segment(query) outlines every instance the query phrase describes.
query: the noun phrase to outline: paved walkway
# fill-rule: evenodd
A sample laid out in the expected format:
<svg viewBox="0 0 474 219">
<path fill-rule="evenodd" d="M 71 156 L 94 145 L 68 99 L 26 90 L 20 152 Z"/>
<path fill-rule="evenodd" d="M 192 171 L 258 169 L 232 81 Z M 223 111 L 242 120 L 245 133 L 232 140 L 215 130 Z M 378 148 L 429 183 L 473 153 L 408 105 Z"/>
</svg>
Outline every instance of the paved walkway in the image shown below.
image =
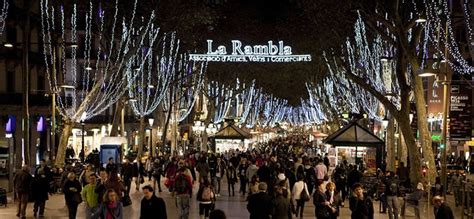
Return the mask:
<svg viewBox="0 0 474 219">
<path fill-rule="evenodd" d="M 250 217 L 246 208 L 246 204 L 245 197 L 238 195 L 234 197 L 229 197 L 227 191 L 227 185 L 224 181 L 223 185 L 224 189 L 216 204 L 216 208 L 225 211 L 228 219 L 246 218 Z M 52 195 L 46 204 L 45 217 L 47 219 L 67 219 L 67 209 L 64 202 L 64 195 Z M 139 218 L 140 202 L 142 196 L 141 192 L 136 192 L 133 187 L 130 195 L 134 203 L 124 209 L 125 219 Z M 173 199 L 169 192 L 162 192 L 157 195 L 165 199 L 167 207 L 168 217 L 172 219 L 177 218 L 177 214 Z M 7 208 L 0 206 L 0 219 L 5 219 L 16 218 L 16 205 L 10 203 Z M 434 218 L 432 206 L 429 210 L 426 207 L 426 201 L 423 201 L 421 208 L 421 218 Z M 190 219 L 199 218 L 198 211 L 198 205 L 194 195 L 192 199 L 190 213 Z M 314 218 L 314 207 L 311 200 L 305 208 L 304 214 L 304 218 Z M 374 202 L 375 214 L 375 219 L 383 219 L 388 218 L 388 214 L 382 214 L 378 213 L 379 206 L 379 202 Z M 348 207 L 348 202 L 346 199 L 345 207 L 341 209 L 341 214 L 340 218 L 350 218 L 350 211 Z M 456 212 L 455 218 L 461 218 L 461 208 L 455 208 L 452 202 L 452 196 L 448 196 L 448 203 Z M 32 210 L 33 204 L 29 203 L 27 211 L 27 218 L 33 218 L 33 214 Z M 81 204 L 78 211 L 78 218 L 84 218 L 84 206 Z M 413 209 L 407 209 L 407 213 L 406 218 L 414 218 Z M 195 185 L 194 191 L 197 192 L 197 185 Z"/>
</svg>

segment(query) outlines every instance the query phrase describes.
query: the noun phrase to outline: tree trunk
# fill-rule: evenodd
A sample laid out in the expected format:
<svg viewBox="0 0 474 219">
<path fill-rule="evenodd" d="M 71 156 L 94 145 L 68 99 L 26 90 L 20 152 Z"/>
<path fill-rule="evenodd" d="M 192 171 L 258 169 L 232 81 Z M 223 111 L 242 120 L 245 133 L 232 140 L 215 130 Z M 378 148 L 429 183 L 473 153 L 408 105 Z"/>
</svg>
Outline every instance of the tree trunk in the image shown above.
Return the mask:
<svg viewBox="0 0 474 219">
<path fill-rule="evenodd" d="M 420 135 L 420 139 L 423 155 L 423 161 L 428 162 L 430 181 L 432 183 L 434 183 L 436 175 L 437 175 L 435 165 L 433 152 L 432 147 L 431 134 L 428 127 L 429 127 L 427 119 L 426 104 L 424 96 L 422 77 L 415 77 L 414 84 L 414 91 L 415 101 L 417 116 L 417 120 L 418 128 Z"/>
<path fill-rule="evenodd" d="M 116 106 L 112 123 L 112 126 L 110 136 L 118 136 L 118 129 L 121 119 L 122 110 L 124 106 L 124 102 L 121 100 L 119 100 L 116 104 Z"/>
<path fill-rule="evenodd" d="M 145 125 L 144 116 L 141 116 L 140 119 L 140 129 L 139 131 L 140 139 L 138 151 L 138 157 L 142 157 L 143 155 L 143 150 L 145 146 Z"/>
<path fill-rule="evenodd" d="M 405 139 L 405 138 L 402 132 L 400 130 L 400 139 L 398 149 L 398 161 L 401 162 L 405 162 L 403 163 L 407 164 L 408 153 L 407 152 L 407 145 Z"/>
<path fill-rule="evenodd" d="M 74 123 L 70 120 L 65 120 L 64 123 L 63 129 L 61 134 L 57 152 L 56 157 L 55 165 L 59 167 L 63 167 L 65 163 L 66 155 L 66 149 L 68 144 L 68 140 L 72 131 L 72 130 Z"/>
<path fill-rule="evenodd" d="M 166 116 L 166 120 L 164 126 L 163 125 L 162 142 L 163 146 L 166 146 L 167 136 L 168 129 L 171 118 L 172 109 L 173 108 L 169 107 L 168 111 L 165 116 Z"/>
<path fill-rule="evenodd" d="M 409 165 L 407 165 L 410 170 L 410 177 L 411 183 L 412 185 L 422 181 L 421 167 L 422 167 L 421 157 L 417 146 L 416 143 L 408 118 L 404 119 L 399 120 L 400 128 L 401 131 L 405 137 L 405 141 L 407 146 L 409 157 Z"/>
<path fill-rule="evenodd" d="M 30 34 L 30 14 L 29 16 L 31 3 L 30 1 L 24 1 L 24 9 L 26 10 L 25 23 L 23 30 L 23 49 L 22 54 L 23 62 L 22 66 L 23 74 L 22 73 L 23 79 L 23 110 L 24 115 L 23 119 L 24 125 L 23 129 L 24 133 L 24 163 L 28 165 L 32 164 L 31 163 L 30 140 L 30 125 L 29 102 L 30 79 L 29 60 L 29 56 Z"/>
<path fill-rule="evenodd" d="M 393 117 L 391 117 L 388 124 L 385 135 L 386 135 L 386 153 L 387 151 L 386 158 L 387 170 L 394 171 L 396 170 L 395 165 L 395 156 L 396 158 L 395 149 L 395 129 L 394 127 L 395 121 Z"/>
</svg>

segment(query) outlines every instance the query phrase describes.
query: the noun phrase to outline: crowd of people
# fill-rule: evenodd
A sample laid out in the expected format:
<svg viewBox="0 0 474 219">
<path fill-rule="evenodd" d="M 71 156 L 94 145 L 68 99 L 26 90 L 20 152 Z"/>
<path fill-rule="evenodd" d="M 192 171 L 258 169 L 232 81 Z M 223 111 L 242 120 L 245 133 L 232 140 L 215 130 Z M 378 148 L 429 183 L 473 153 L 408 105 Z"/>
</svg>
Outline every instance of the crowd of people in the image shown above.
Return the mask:
<svg viewBox="0 0 474 219">
<path fill-rule="evenodd" d="M 423 184 L 419 183 L 410 194 L 404 195 L 403 188 L 411 185 L 407 168 L 402 162 L 396 172 L 378 170 L 376 178 L 376 190 L 372 189 L 374 185 L 363 184 L 364 170 L 362 166 L 350 164 L 344 160 L 332 170 L 327 154 L 310 156 L 300 147 L 310 144 L 305 137 L 296 135 L 290 137 L 271 140 L 265 146 L 246 151 L 230 151 L 219 154 L 203 152 L 194 152 L 181 156 L 168 154 L 144 160 L 136 159 L 132 161 L 127 158 L 119 165 L 111 158 L 108 163 L 98 167 L 90 164 L 79 170 L 69 165 L 64 168 L 49 168 L 43 159 L 35 170 L 33 178 L 27 165 L 15 175 L 15 187 L 19 203 L 17 216 L 24 218 L 29 195 L 34 196 L 34 216 L 43 216 L 48 193 L 63 192 L 66 205 L 71 219 L 76 217 L 79 204 L 84 202 L 86 218 L 119 219 L 124 217 L 124 207 L 131 205 L 130 191 L 134 182 L 137 191 L 142 190 L 143 196 L 140 207 L 140 218 L 167 218 L 167 208 L 164 200 L 156 195 L 166 190 L 174 196 L 178 219 L 188 219 L 194 193 L 199 207 L 200 218 L 225 219 L 225 213 L 215 208 L 220 196 L 241 196 L 245 198 L 250 218 L 276 218 L 280 219 L 303 218 L 304 209 L 309 201 L 314 205 L 314 217 L 321 219 L 331 219 L 340 217 L 340 212 L 347 198 L 352 218 L 369 219 L 374 217 L 374 198 L 380 199 L 383 208 L 391 219 L 404 214 L 406 207 L 413 207 L 416 218 L 420 218 L 419 203 L 425 192 Z M 452 212 L 438 195 L 435 200 L 440 203 L 436 208 L 435 215 L 444 214 L 452 216 Z M 398 204 L 400 196 L 404 196 L 402 204 Z M 224 193 L 224 185 L 227 184 L 227 194 Z M 454 218 L 442 216 L 437 218 Z"/>
</svg>

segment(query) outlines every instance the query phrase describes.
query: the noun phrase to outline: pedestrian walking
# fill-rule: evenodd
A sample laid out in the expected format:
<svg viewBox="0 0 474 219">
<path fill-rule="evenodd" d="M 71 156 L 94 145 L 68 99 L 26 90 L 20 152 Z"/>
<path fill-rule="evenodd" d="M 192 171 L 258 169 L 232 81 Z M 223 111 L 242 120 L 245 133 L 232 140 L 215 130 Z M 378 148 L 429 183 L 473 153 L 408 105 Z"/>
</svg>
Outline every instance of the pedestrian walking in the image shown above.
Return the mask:
<svg viewBox="0 0 474 219">
<path fill-rule="evenodd" d="M 189 215 L 190 201 L 190 199 L 192 195 L 192 182 L 191 177 L 186 174 L 186 168 L 183 167 L 178 170 L 178 173 L 175 179 L 173 187 L 174 188 L 173 193 L 175 194 L 176 198 L 176 205 L 178 213 L 178 218 L 181 219 L 188 219 Z"/>
<path fill-rule="evenodd" d="M 213 175 L 213 186 L 216 190 L 216 196 L 218 197 L 220 196 L 221 188 L 221 181 L 224 176 L 225 172 L 225 165 L 222 161 L 220 157 L 218 157 L 217 160 L 216 164 L 215 173 L 210 175 Z"/>
<path fill-rule="evenodd" d="M 264 181 L 259 184 L 259 193 L 251 195 L 248 200 L 247 209 L 250 214 L 250 219 L 269 219 L 272 212 L 272 206 L 273 208 L 272 200 L 271 196 L 267 194 L 267 185 Z"/>
<path fill-rule="evenodd" d="M 15 190 L 17 195 L 18 201 L 17 217 L 26 218 L 26 211 L 28 200 L 29 194 L 31 190 L 32 178 L 29 166 L 25 165 L 23 165 L 21 171 L 15 174 L 14 181 Z"/>
<path fill-rule="evenodd" d="M 76 179 L 76 175 L 72 172 L 70 172 L 67 177 L 67 179 L 63 187 L 63 191 L 65 196 L 65 201 L 68 209 L 69 215 L 69 219 L 75 219 L 76 217 L 78 205 L 82 202 L 81 191 L 82 190 L 81 183 Z"/>
<path fill-rule="evenodd" d="M 79 176 L 79 179 L 83 187 L 89 184 L 90 182 L 90 177 L 88 177 L 92 174 L 96 174 L 95 173 L 93 166 L 89 164 L 90 165 L 86 165 L 85 169 L 83 170 Z"/>
<path fill-rule="evenodd" d="M 349 200 L 349 207 L 352 212 L 351 215 L 351 219 L 373 219 L 374 217 L 374 212 L 372 200 L 368 197 L 364 197 L 364 191 L 363 186 L 359 183 L 355 183 L 352 189 L 353 193 Z"/>
<path fill-rule="evenodd" d="M 405 211 L 407 206 L 409 206 L 413 207 L 416 219 L 420 219 L 420 208 L 419 210 L 420 200 L 423 198 L 424 194 L 423 184 L 421 182 L 419 183 L 418 184 L 416 189 L 413 193 L 406 195 L 405 199 L 404 197 L 404 202 L 402 206 L 401 213 L 402 217 L 405 217 Z"/>
<path fill-rule="evenodd" d="M 329 207 L 330 219 L 336 219 L 338 216 L 339 218 L 339 207 L 341 204 L 341 200 L 340 193 L 336 190 L 336 186 L 335 183 L 331 182 L 330 182 L 326 184 L 326 192 L 325 190 L 326 199 L 329 203 Z"/>
<path fill-rule="evenodd" d="M 215 205 L 215 199 L 216 201 L 215 193 L 213 188 L 210 184 L 209 180 L 203 178 L 203 182 L 198 191 L 197 195 L 197 199 L 199 203 L 199 214 L 201 219 L 208 218 L 209 216 L 210 211 L 213 210 L 213 206 Z"/>
<path fill-rule="evenodd" d="M 443 197 L 439 196 L 435 196 L 433 199 L 434 211 L 435 219 L 454 219 L 454 217 L 453 213 L 451 209 L 445 202 Z"/>
<path fill-rule="evenodd" d="M 324 193 L 325 188 L 324 183 L 319 183 L 317 189 L 314 194 L 313 197 L 313 203 L 315 207 L 315 215 L 317 219 L 330 219 L 331 217 L 330 210 L 331 212 L 331 207 L 325 192 Z M 300 218 L 302 218 L 302 215 L 300 215 Z"/>
<path fill-rule="evenodd" d="M 125 188 L 125 192 L 124 196 L 129 195 L 131 189 L 131 185 L 133 177 L 133 172 L 134 172 L 132 164 L 130 164 L 130 162 L 127 158 L 123 161 L 121 169 L 121 176 L 123 184 Z"/>
<path fill-rule="evenodd" d="M 227 167 L 226 175 L 227 179 L 228 187 L 229 196 L 235 196 L 235 187 L 234 189 L 235 184 L 237 181 L 237 175 L 236 170 L 232 163 L 229 162 L 228 169 Z"/>
<path fill-rule="evenodd" d="M 126 189 L 122 182 L 120 180 L 117 174 L 118 173 L 113 171 L 109 173 L 108 176 L 107 180 L 105 184 L 105 187 L 107 190 L 111 189 L 115 190 L 115 191 L 118 196 L 119 200 L 123 200 L 122 199 L 124 196 L 124 192 L 126 192 Z"/>
<path fill-rule="evenodd" d="M 294 185 L 292 190 L 293 198 L 294 202 L 296 202 L 296 217 L 303 218 L 303 214 L 304 210 L 305 202 L 309 200 L 310 194 L 309 194 L 307 185 L 304 181 L 304 176 L 300 174 L 297 177 L 297 181 Z"/>
<path fill-rule="evenodd" d="M 99 194 L 98 195 L 98 202 L 99 204 L 103 202 L 103 198 L 106 191 L 107 190 L 106 185 L 108 177 L 108 173 L 107 173 L 105 168 L 101 168 L 99 172 L 99 178 L 97 181 L 95 189 L 95 193 Z"/>
<path fill-rule="evenodd" d="M 85 203 L 85 215 L 86 219 L 91 219 L 94 213 L 96 212 L 99 205 L 99 197 L 98 193 L 95 192 L 97 182 L 95 173 L 93 173 L 88 176 L 89 180 L 88 179 L 89 184 L 88 184 L 83 188 L 81 193 L 82 199 Z"/>
<path fill-rule="evenodd" d="M 104 201 L 100 206 L 96 212 L 93 217 L 93 219 L 123 219 L 123 206 L 121 202 L 120 201 L 119 196 L 116 192 L 116 191 L 112 189 L 108 189 L 105 194 Z"/>
<path fill-rule="evenodd" d="M 389 219 L 398 219 L 399 211 L 399 203 L 398 199 L 399 189 L 399 181 L 397 176 L 392 174 L 394 173 L 390 171 L 387 171 L 386 176 L 384 181 L 385 187 L 385 198 L 387 205 Z"/>
<path fill-rule="evenodd" d="M 118 167 L 116 163 L 114 162 L 114 158 L 112 157 L 111 156 L 108 160 L 108 162 L 106 166 L 106 171 L 110 174 L 112 172 L 116 172 L 118 171 Z"/>
<path fill-rule="evenodd" d="M 145 185 L 147 186 L 142 187 L 143 194 L 144 196 L 141 201 L 140 215 L 140 219 L 153 219 L 157 218 L 162 219 L 167 219 L 167 214 L 166 205 L 163 199 L 156 196 L 154 192 L 153 187 L 149 185 Z"/>
<path fill-rule="evenodd" d="M 272 215 L 272 219 L 291 219 L 292 217 L 292 211 L 290 203 L 290 201 L 287 197 L 288 193 L 287 189 L 283 186 L 278 186 L 275 191 L 276 195 L 276 196 L 273 202 Z"/>
<path fill-rule="evenodd" d="M 163 170 L 162 165 L 159 159 L 157 157 L 152 164 L 151 168 L 151 172 L 152 178 L 153 189 L 156 190 L 156 185 L 158 185 L 158 188 L 159 192 L 162 192 L 161 183 L 161 177 L 163 173 Z"/>
<path fill-rule="evenodd" d="M 33 180 L 32 187 L 32 194 L 34 202 L 34 205 L 33 214 L 35 218 L 39 213 L 40 218 L 41 217 L 45 216 L 44 215 L 46 200 L 48 200 L 49 184 L 49 180 L 45 173 L 44 169 L 39 169 Z"/>
<path fill-rule="evenodd" d="M 326 165 L 323 164 L 323 160 L 319 160 L 319 161 L 315 168 L 316 170 L 317 185 L 318 185 L 323 182 L 327 180 L 328 173 L 328 169 L 327 169 Z"/>
</svg>

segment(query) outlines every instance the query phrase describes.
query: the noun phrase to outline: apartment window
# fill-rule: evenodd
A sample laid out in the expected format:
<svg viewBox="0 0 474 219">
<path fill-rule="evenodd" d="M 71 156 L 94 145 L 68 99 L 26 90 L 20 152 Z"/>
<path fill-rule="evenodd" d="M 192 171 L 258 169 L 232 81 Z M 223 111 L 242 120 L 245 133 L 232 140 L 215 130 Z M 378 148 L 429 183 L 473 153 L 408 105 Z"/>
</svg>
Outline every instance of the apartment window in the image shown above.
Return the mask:
<svg viewBox="0 0 474 219">
<path fill-rule="evenodd" d="M 14 93 L 15 91 L 15 72 L 13 71 L 7 71 L 6 78 L 6 92 L 9 93 Z"/>
</svg>

